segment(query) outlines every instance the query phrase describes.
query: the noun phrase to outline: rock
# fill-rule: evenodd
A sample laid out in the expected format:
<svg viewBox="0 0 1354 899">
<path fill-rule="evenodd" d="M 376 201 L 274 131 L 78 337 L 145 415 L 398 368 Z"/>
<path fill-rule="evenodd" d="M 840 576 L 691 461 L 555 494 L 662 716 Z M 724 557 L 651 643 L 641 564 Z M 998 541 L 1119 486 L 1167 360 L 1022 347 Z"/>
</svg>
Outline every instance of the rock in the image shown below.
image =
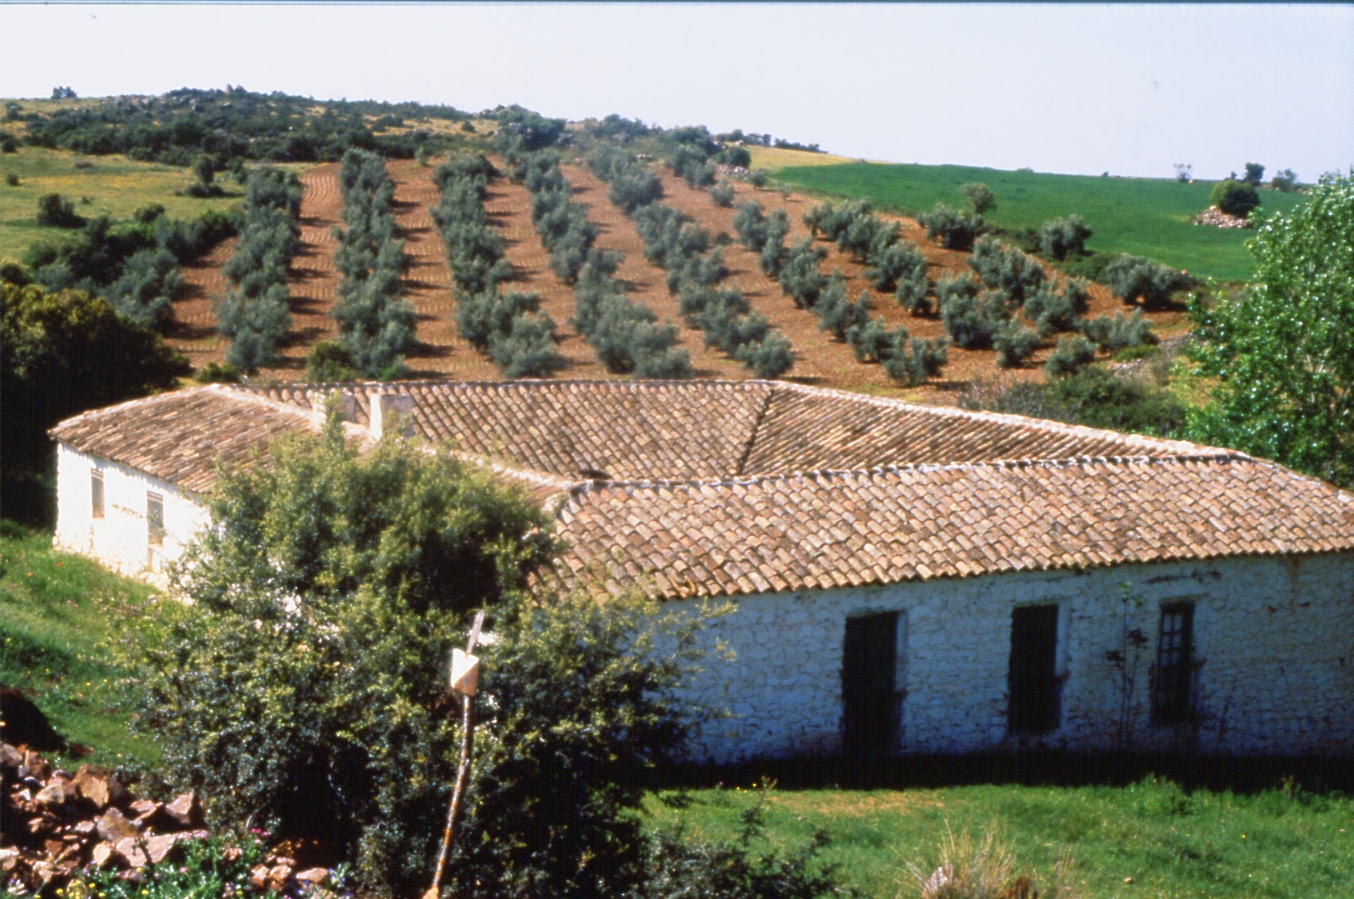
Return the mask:
<svg viewBox="0 0 1354 899">
<path fill-rule="evenodd" d="M 114 854 L 113 846 L 105 842 L 102 842 L 95 845 L 91 853 L 91 863 L 96 870 L 104 868 L 110 861 Z"/>
<path fill-rule="evenodd" d="M 78 822 L 72 827 L 73 832 L 83 837 L 89 837 L 97 832 L 97 825 L 93 820 L 86 819 Z"/>
<path fill-rule="evenodd" d="M 27 776 L 34 778 L 40 781 L 45 780 L 50 774 L 51 769 L 47 761 L 40 756 L 35 750 L 29 749 L 25 752 L 24 761 L 24 766 L 28 769 Z"/>
<path fill-rule="evenodd" d="M 126 788 L 118 781 L 103 770 L 85 765 L 81 767 L 73 779 L 73 784 L 83 798 L 92 804 L 96 811 L 101 811 L 122 799 L 126 794 Z"/>
<path fill-rule="evenodd" d="M 99 835 L 107 842 L 116 844 L 118 841 L 139 836 L 139 832 L 133 823 L 129 820 L 116 808 L 108 808 L 96 823 Z"/>
<path fill-rule="evenodd" d="M 160 808 L 160 804 L 148 799 L 137 799 L 128 804 L 127 808 L 135 817 L 140 817 L 145 815 Z"/>
<path fill-rule="evenodd" d="M 16 848 L 8 847 L 0 848 L 0 873 L 7 875 L 11 874 L 17 867 L 20 859 L 20 851 Z"/>
<path fill-rule="evenodd" d="M 269 868 L 263 865 L 259 865 L 251 869 L 250 880 L 250 886 L 257 890 L 262 890 L 266 888 L 268 880 Z"/>
<path fill-rule="evenodd" d="M 279 892 L 285 887 L 292 876 L 293 870 L 292 866 L 285 864 L 279 864 L 268 870 L 267 877 L 267 887 L 274 892 Z"/>
<path fill-rule="evenodd" d="M 49 839 L 44 841 L 44 850 L 47 855 L 53 858 L 61 854 L 65 847 L 65 843 L 60 840 Z"/>
<path fill-rule="evenodd" d="M 28 831 L 32 836 L 37 837 L 55 833 L 57 828 L 57 821 L 53 816 L 44 812 L 34 817 L 28 821 L 27 826 Z"/>
<path fill-rule="evenodd" d="M 145 840 L 145 851 L 151 863 L 158 864 L 164 861 L 173 851 L 180 841 L 180 835 L 173 834 L 152 835 Z"/>
<path fill-rule="evenodd" d="M 181 827 L 186 828 L 194 828 L 203 826 L 204 821 L 202 809 L 195 794 L 191 791 L 178 796 L 171 802 L 163 807 L 163 812 L 167 815 Z"/>
<path fill-rule="evenodd" d="M 147 864 L 146 854 L 139 844 L 139 840 L 133 837 L 121 839 L 114 844 L 114 854 L 133 868 L 140 868 Z"/>
<path fill-rule="evenodd" d="M 329 877 L 329 873 L 328 869 L 321 867 L 316 867 L 295 874 L 296 880 L 304 883 L 321 884 L 325 882 Z"/>
<path fill-rule="evenodd" d="M 74 793 L 63 781 L 55 780 L 45 787 L 34 797 L 34 801 L 40 805 L 49 808 L 57 808 L 65 805 L 70 801 L 75 798 Z"/>
<path fill-rule="evenodd" d="M 12 771 L 17 771 L 23 764 L 23 756 L 15 747 L 7 743 L 0 743 L 0 767 Z"/>
</svg>

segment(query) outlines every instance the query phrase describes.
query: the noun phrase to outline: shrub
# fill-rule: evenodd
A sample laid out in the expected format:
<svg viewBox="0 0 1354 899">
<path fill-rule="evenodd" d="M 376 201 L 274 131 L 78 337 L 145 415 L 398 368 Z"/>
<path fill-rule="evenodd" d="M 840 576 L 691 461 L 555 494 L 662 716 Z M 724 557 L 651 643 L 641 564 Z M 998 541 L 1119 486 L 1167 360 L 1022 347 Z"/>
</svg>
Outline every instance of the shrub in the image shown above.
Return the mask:
<svg viewBox="0 0 1354 899">
<path fill-rule="evenodd" d="M 760 342 L 741 344 L 733 353 L 734 358 L 750 370 L 756 378 L 767 379 L 777 378 L 791 368 L 794 360 L 791 342 L 779 330 L 770 330 Z"/>
<path fill-rule="evenodd" d="M 172 300 L 181 288 L 183 282 L 178 270 L 178 261 L 172 252 L 162 249 L 137 251 L 124 263 L 120 277 L 105 289 L 104 295 L 120 314 L 142 326 L 153 328 L 163 326 L 173 318 Z"/>
<path fill-rule="evenodd" d="M 1245 165 L 1245 173 L 1241 183 L 1258 188 L 1262 183 L 1265 170 L 1265 166 L 1261 164 L 1248 161 Z"/>
<path fill-rule="evenodd" d="M 1082 333 L 1099 347 L 1113 353 L 1132 347 L 1158 343 L 1156 336 L 1150 331 L 1150 321 L 1143 316 L 1141 310 L 1135 310 L 1127 317 L 1121 312 L 1116 312 L 1113 317 L 1106 315 L 1082 322 L 1081 327 Z"/>
<path fill-rule="evenodd" d="M 1271 180 L 1270 185 L 1273 189 L 1283 192 L 1294 192 L 1297 188 L 1297 175 L 1290 169 L 1283 169 L 1276 173 Z"/>
<path fill-rule="evenodd" d="M 736 195 L 736 191 L 732 184 L 725 180 L 710 188 L 708 192 L 711 198 L 716 205 L 722 207 L 731 207 Z"/>
<path fill-rule="evenodd" d="M 1002 368 L 1011 368 L 1018 367 L 1036 351 L 1040 344 L 1040 337 L 1035 331 L 1013 320 L 1007 320 L 1000 327 L 993 338 L 993 345 L 997 352 L 997 365 Z"/>
<path fill-rule="evenodd" d="M 982 183 L 968 183 L 960 186 L 960 192 L 968 199 L 975 214 L 982 215 L 996 207 L 995 196 L 988 186 Z"/>
<path fill-rule="evenodd" d="M 987 286 L 1005 291 L 1011 306 L 1022 306 L 1027 296 L 1032 294 L 1046 281 L 1046 273 L 1038 261 L 1016 249 L 1006 249 L 994 236 L 984 236 L 975 243 L 969 264 Z"/>
<path fill-rule="evenodd" d="M 917 220 L 926 230 L 928 239 L 939 242 L 945 248 L 957 250 L 970 250 L 975 240 L 985 229 L 981 214 L 966 215 L 942 204 L 938 204 L 931 212 L 920 215 Z"/>
<path fill-rule="evenodd" d="M 1075 214 L 1064 218 L 1057 218 L 1041 224 L 1038 236 L 1039 250 L 1042 254 L 1056 261 L 1064 261 L 1070 256 L 1080 256 L 1085 254 L 1085 241 L 1093 236 L 1093 231 L 1087 227 L 1080 216 Z"/>
<path fill-rule="evenodd" d="M 510 328 L 504 333 L 495 333 L 489 342 L 489 355 L 503 376 L 509 378 L 532 377 L 547 377 L 565 366 L 565 362 L 556 347 L 554 322 L 544 314 L 523 315 L 519 314 L 511 318 Z"/>
<path fill-rule="evenodd" d="M 21 181 L 18 175 L 14 173 L 7 173 L 5 177 L 6 184 L 9 186 L 20 186 Z"/>
<path fill-rule="evenodd" d="M 783 208 L 777 208 L 768 216 L 765 241 L 758 258 L 759 266 L 768 277 L 779 278 L 787 253 L 784 242 L 790 231 L 788 215 Z"/>
<path fill-rule="evenodd" d="M 881 292 L 894 293 L 902 282 L 910 284 L 909 291 L 914 290 L 919 280 L 924 288 L 927 265 L 926 258 L 916 246 L 909 242 L 890 242 L 885 248 L 872 254 L 865 274 L 872 287 Z"/>
<path fill-rule="evenodd" d="M 339 341 L 324 340 L 316 343 L 307 355 L 305 377 L 308 382 L 346 382 L 358 380 L 360 375 L 354 368 L 352 360 L 348 352 Z"/>
<path fill-rule="evenodd" d="M 991 337 L 1004 318 L 1004 301 L 999 294 L 989 291 L 980 296 L 981 289 L 978 281 L 968 274 L 944 278 L 937 282 L 935 293 L 938 309 L 947 332 L 956 345 L 965 348 L 988 348 L 991 344 Z"/>
<path fill-rule="evenodd" d="M 894 348 L 907 340 L 909 335 L 905 328 L 899 327 L 890 331 L 881 315 L 862 325 L 854 325 L 847 334 L 847 342 L 851 347 L 857 361 L 871 363 L 881 362 Z"/>
<path fill-rule="evenodd" d="M 779 282 L 783 291 L 801 309 L 812 309 L 817 305 L 819 297 L 829 281 L 819 270 L 819 264 L 826 256 L 826 250 L 813 246 L 811 239 L 807 238 L 802 242 L 797 244 L 786 252 L 779 266 Z"/>
<path fill-rule="evenodd" d="M 848 299 L 844 281 L 834 277 L 823 291 L 813 309 L 819 318 L 819 329 L 830 332 L 838 341 L 847 341 L 848 335 L 853 329 L 862 328 L 868 324 L 872 303 L 868 291 L 862 291 L 854 302 Z"/>
<path fill-rule="evenodd" d="M 1127 304 L 1140 298 L 1143 306 L 1149 309 L 1157 309 L 1168 305 L 1172 292 L 1189 287 L 1190 278 L 1183 273 L 1150 259 L 1121 254 L 1108 264 L 1102 272 L 1103 282 Z"/>
<path fill-rule="evenodd" d="M 193 375 L 193 381 L 203 384 L 218 383 L 238 383 L 241 379 L 241 373 L 228 363 L 219 363 L 211 361 Z"/>
<path fill-rule="evenodd" d="M 881 360 L 882 365 L 889 377 L 905 386 L 915 386 L 928 378 L 938 375 L 946 362 L 950 343 L 948 338 L 941 337 L 931 340 L 912 338 L 905 343 L 899 339 L 892 351 Z"/>
<path fill-rule="evenodd" d="M 140 667 L 142 724 L 163 736 L 165 771 L 174 782 L 203 792 L 212 824 L 265 827 L 281 837 L 328 836 L 353 859 L 359 887 L 375 896 L 407 895 L 427 884 L 455 762 L 460 718 L 446 715 L 446 695 L 437 673 L 471 609 L 489 607 L 496 641 L 483 646 L 480 689 L 494 711 L 478 725 L 470 805 L 448 875 L 452 891 L 531 897 L 612 894 L 636 882 L 644 846 L 633 813 L 645 793 L 641 774 L 678 748 L 695 715 L 673 695 L 694 662 L 694 622 L 625 598 L 600 605 L 587 596 L 526 599 L 517 591 L 551 556 L 547 519 L 519 493 L 446 455 L 425 453 L 393 436 L 360 457 L 333 422 L 321 438 L 298 438 L 274 446 L 271 465 L 227 472 L 210 503 L 213 524 L 190 549 L 174 583 L 193 604 L 162 609 L 160 638 L 129 647 Z M 560 684 L 570 684 L 570 702 L 559 702 Z M 661 633 L 666 652 L 652 648 Z"/>
<path fill-rule="evenodd" d="M 1210 195 L 1210 202 L 1226 214 L 1244 217 L 1260 205 L 1259 193 L 1252 184 L 1227 179 L 1216 184 Z"/>
<path fill-rule="evenodd" d="M 86 220 L 75 212 L 73 202 L 65 199 L 58 193 L 43 194 L 38 198 L 36 221 L 38 225 L 42 226 L 64 228 L 68 229 L 82 227 L 86 224 Z"/>
<path fill-rule="evenodd" d="M 1045 371 L 1050 377 L 1059 378 L 1069 376 L 1093 361 L 1095 356 L 1095 346 L 1085 338 L 1079 335 L 1060 338 L 1055 349 L 1045 364 Z"/>
<path fill-rule="evenodd" d="M 769 181 L 769 173 L 764 168 L 754 168 L 748 174 L 747 179 L 755 188 L 760 189 L 764 188 Z"/>
<path fill-rule="evenodd" d="M 760 253 L 767 241 L 768 223 L 760 203 L 753 201 L 737 204 L 732 223 L 741 243 L 752 252 Z"/>
<path fill-rule="evenodd" d="M 1180 436 L 1185 424 L 1185 408 L 1172 393 L 1138 377 L 1121 377 L 1100 366 L 1086 366 L 1066 377 L 1055 379 L 1048 387 L 1054 401 L 1069 409 L 1074 420 L 1084 425 L 1170 437 Z"/>
<path fill-rule="evenodd" d="M 1037 331 L 1045 338 L 1055 332 L 1075 330 L 1078 319 L 1088 311 L 1088 294 L 1085 283 L 1078 279 L 1065 279 L 1060 294 L 1057 289 L 1057 280 L 1047 282 L 1025 300 L 1023 307 L 1024 315 L 1035 323 Z"/>
</svg>

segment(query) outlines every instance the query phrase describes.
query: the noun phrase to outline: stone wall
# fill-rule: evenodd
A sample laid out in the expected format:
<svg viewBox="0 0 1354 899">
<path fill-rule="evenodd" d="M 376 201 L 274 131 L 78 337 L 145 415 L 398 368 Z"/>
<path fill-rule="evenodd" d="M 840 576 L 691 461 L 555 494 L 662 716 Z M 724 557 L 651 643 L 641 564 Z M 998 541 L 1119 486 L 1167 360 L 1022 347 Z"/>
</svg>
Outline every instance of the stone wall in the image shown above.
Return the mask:
<svg viewBox="0 0 1354 899">
<path fill-rule="evenodd" d="M 58 516 L 54 540 L 56 548 L 89 556 L 126 575 L 157 577 L 167 562 L 178 558 L 189 539 L 209 520 L 205 509 L 175 486 L 119 463 L 81 453 L 64 444 L 58 444 L 57 463 Z M 150 546 L 147 517 L 147 504 L 150 491 L 163 497 L 165 535 L 161 547 Z M 104 518 L 92 517 L 91 472 L 96 469 L 104 476 Z"/>
<path fill-rule="evenodd" d="M 770 594 L 741 598 L 707 635 L 725 641 L 738 657 L 733 663 L 711 663 L 694 696 L 737 716 L 708 727 L 692 747 L 692 759 L 725 761 L 836 752 L 841 749 L 843 635 L 847 616 L 899 611 L 896 684 L 900 693 L 900 752 L 968 752 L 1045 746 L 1073 750 L 1131 749 L 1236 754 L 1240 755 L 1354 752 L 1354 554 L 1284 558 L 1242 558 L 1067 572 L 1012 573 L 869 588 Z M 1059 727 L 1036 738 L 1007 733 L 1008 671 L 1013 607 L 1058 604 L 1057 673 L 1061 679 Z M 1195 721 L 1158 728 L 1148 720 L 1161 605 L 1181 601 L 1194 603 Z M 1134 656 L 1123 636 L 1126 627 L 1146 634 L 1135 677 L 1126 677 L 1106 656 L 1115 650 Z M 1125 582 L 1132 599 L 1122 601 Z"/>
</svg>

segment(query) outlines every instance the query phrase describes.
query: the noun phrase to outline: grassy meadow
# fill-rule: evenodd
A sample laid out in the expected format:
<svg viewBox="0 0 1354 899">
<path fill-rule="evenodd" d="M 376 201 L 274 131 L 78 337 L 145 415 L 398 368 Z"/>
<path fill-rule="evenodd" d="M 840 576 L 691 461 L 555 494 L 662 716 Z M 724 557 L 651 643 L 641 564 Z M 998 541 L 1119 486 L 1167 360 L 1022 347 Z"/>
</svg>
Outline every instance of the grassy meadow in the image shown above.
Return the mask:
<svg viewBox="0 0 1354 899">
<path fill-rule="evenodd" d="M 190 169 L 134 161 L 120 155 L 84 157 L 70 152 L 21 145 L 15 153 L 0 154 L 0 262 L 21 260 L 29 246 L 39 240 L 61 240 L 72 232 L 65 229 L 37 225 L 36 218 L 38 196 L 56 192 L 75 204 L 75 212 L 89 219 L 104 214 L 116 219 L 127 219 L 137 210 L 154 203 L 162 204 L 171 218 L 196 218 L 206 209 L 226 209 L 240 202 L 244 191 L 230 179 L 217 176 L 227 196 L 202 200 L 176 194 L 196 180 Z M 89 168 L 76 168 L 77 159 L 90 162 Z M 19 179 L 18 186 L 7 183 L 11 174 Z"/>
<path fill-rule="evenodd" d="M 1171 781 L 1149 778 L 1128 786 L 1052 786 L 984 785 L 934 789 L 850 790 L 773 790 L 765 801 L 765 840 L 752 843 L 754 853 L 774 847 L 783 853 L 807 843 L 816 828 L 823 828 L 832 841 L 820 858 L 837 866 L 845 883 L 876 899 L 900 899 L 917 895 L 908 876 L 908 862 L 929 873 L 937 867 L 939 846 L 948 833 L 980 843 L 989 830 L 1014 854 L 1016 871 L 1041 882 L 1065 853 L 1072 857 L 1074 895 L 1088 899 L 1143 897 L 1186 899 L 1348 899 L 1354 886 L 1354 798 L 1337 795 L 1314 795 L 1278 788 L 1248 795 L 1202 790 L 1187 792 Z M 651 797 L 647 810 L 650 823 L 665 826 L 681 824 L 689 835 L 715 839 L 734 839 L 740 830 L 740 814 L 759 802 L 755 789 L 701 789 L 684 794 L 685 809 L 668 804 L 669 794 Z"/>
<path fill-rule="evenodd" d="M 36 701 L 61 736 L 93 751 L 84 761 L 117 766 L 133 761 L 151 765 L 160 754 L 153 742 L 128 734 L 129 716 L 118 708 L 119 682 L 125 673 L 108 661 L 107 641 L 135 625 L 155 591 L 141 582 L 117 576 L 84 557 L 53 551 L 50 532 L 26 529 L 8 521 L 0 522 L 0 684 L 21 689 Z"/>
<path fill-rule="evenodd" d="M 790 165 L 773 170 L 779 183 L 818 194 L 870 198 L 878 207 L 912 215 L 932 209 L 938 202 L 962 209 L 968 204 L 958 188 L 965 183 L 982 182 L 994 192 L 998 206 L 984 216 L 991 223 L 1010 230 L 1035 229 L 1050 219 L 1079 213 L 1095 234 L 1086 244 L 1089 250 L 1147 256 L 1200 277 L 1229 281 L 1244 281 L 1252 271 L 1252 260 L 1244 245 L 1251 232 L 1193 225 L 1190 220 L 1209 205 L 1209 195 L 1215 182 L 1180 183 L 1174 180 L 1061 175 L 948 165 L 941 166 L 852 162 L 835 165 Z M 1303 197 L 1265 189 L 1260 191 L 1263 213 L 1292 210 Z"/>
</svg>

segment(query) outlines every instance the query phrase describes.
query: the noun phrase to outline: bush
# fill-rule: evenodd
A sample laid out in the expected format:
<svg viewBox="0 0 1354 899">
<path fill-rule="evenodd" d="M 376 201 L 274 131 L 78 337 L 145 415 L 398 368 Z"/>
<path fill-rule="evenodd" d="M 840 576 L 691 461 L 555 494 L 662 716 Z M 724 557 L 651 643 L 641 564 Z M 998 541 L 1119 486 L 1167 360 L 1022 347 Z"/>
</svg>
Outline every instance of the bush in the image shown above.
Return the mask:
<svg viewBox="0 0 1354 899">
<path fill-rule="evenodd" d="M 518 315 L 511 318 L 508 331 L 495 333 L 489 342 L 489 356 L 498 368 L 501 375 L 507 378 L 536 377 L 547 377 L 565 366 L 565 361 L 557 350 L 554 322 L 545 314 Z"/>
<path fill-rule="evenodd" d="M 813 246 L 810 237 L 788 250 L 779 266 L 779 282 L 783 291 L 800 309 L 811 309 L 816 306 L 822 291 L 828 286 L 828 279 L 819 270 L 819 264 L 826 256 L 826 250 Z"/>
<path fill-rule="evenodd" d="M 1000 326 L 993 338 L 993 345 L 997 352 L 997 365 L 1001 368 L 1017 368 L 1037 350 L 1041 342 L 1038 334 L 1033 330 L 1013 320 L 1008 320 Z"/>
<path fill-rule="evenodd" d="M 777 378 L 791 368 L 794 360 L 792 346 L 789 340 L 779 330 L 770 330 L 760 342 L 742 344 L 736 348 L 733 354 L 734 358 L 750 370 L 756 378 L 767 379 Z"/>
<path fill-rule="evenodd" d="M 1169 438 L 1181 435 L 1185 422 L 1185 408 L 1171 392 L 1138 377 L 1121 377 L 1100 366 L 1086 366 L 1066 377 L 1055 379 L 1049 386 L 1050 395 L 1054 401 L 1069 409 L 1075 422 L 1089 426 L 1156 435 Z"/>
<path fill-rule="evenodd" d="M 325 340 L 316 343 L 307 356 L 305 377 L 307 381 L 315 383 L 334 382 L 347 382 L 359 380 L 360 375 L 355 369 L 349 353 L 339 341 Z"/>
<path fill-rule="evenodd" d="M 944 248 L 956 250 L 970 250 L 975 240 L 985 229 L 981 214 L 966 215 L 942 204 L 938 204 L 931 212 L 920 215 L 917 220 L 926 230 L 928 239 L 939 242 Z"/>
<path fill-rule="evenodd" d="M 215 361 L 211 361 L 193 375 L 193 381 L 203 384 L 218 383 L 238 383 L 241 379 L 241 373 L 228 363 L 219 364 Z"/>
<path fill-rule="evenodd" d="M 1054 351 L 1045 364 L 1045 371 L 1050 377 L 1057 378 L 1067 377 L 1092 362 L 1095 357 L 1095 346 L 1084 337 L 1077 335 L 1060 338 Z"/>
<path fill-rule="evenodd" d="M 710 197 L 717 206 L 724 207 L 731 207 L 736 195 L 736 191 L 732 184 L 725 180 L 710 188 L 708 192 Z"/>
<path fill-rule="evenodd" d="M 39 197 L 37 203 L 36 223 L 41 226 L 64 228 L 69 229 L 83 227 L 86 223 L 86 219 L 76 213 L 73 202 L 65 199 L 58 193 L 50 193 Z"/>
<path fill-rule="evenodd" d="M 1244 217 L 1260 205 L 1260 198 L 1257 189 L 1248 183 L 1227 179 L 1216 184 L 1210 195 L 1210 202 L 1226 214 Z"/>
<path fill-rule="evenodd" d="M 847 341 L 848 335 L 853 329 L 862 328 L 868 324 L 872 303 L 868 291 L 862 291 L 854 302 L 849 300 L 845 287 L 844 281 L 834 277 L 823 291 L 813 309 L 819 318 L 819 329 L 830 332 L 838 341 Z"/>
<path fill-rule="evenodd" d="M 982 183 L 968 183 L 960 186 L 960 192 L 968 199 L 975 214 L 982 215 L 996 207 L 995 196 L 988 186 Z"/>
<path fill-rule="evenodd" d="M 1264 165 L 1248 161 L 1245 165 L 1245 174 L 1241 183 L 1257 188 L 1261 185 L 1265 169 Z"/>
<path fill-rule="evenodd" d="M 1272 189 L 1284 192 L 1294 192 L 1297 188 L 1297 176 L 1292 169 L 1283 169 L 1276 173 L 1271 180 L 1270 185 Z"/>
<path fill-rule="evenodd" d="M 1093 231 L 1087 227 L 1080 216 L 1075 214 L 1064 218 L 1053 219 L 1042 224 L 1038 233 L 1039 249 L 1042 254 L 1056 261 L 1063 261 L 1070 257 L 1085 255 L 1085 241 L 1093 236 Z"/>
<path fill-rule="evenodd" d="M 901 284 L 908 284 L 907 294 L 911 296 L 919 284 L 924 290 L 926 283 L 927 260 L 915 244 L 891 242 L 882 250 L 872 255 L 865 273 L 873 288 L 881 292 L 890 293 L 896 292 Z"/>
<path fill-rule="evenodd" d="M 1122 254 L 1105 266 L 1102 275 L 1103 282 L 1127 304 L 1141 298 L 1143 306 L 1148 309 L 1158 309 L 1168 305 L 1172 292 L 1187 288 L 1191 282 L 1188 275 L 1150 259 Z"/>
<path fill-rule="evenodd" d="M 518 591 L 552 556 L 548 520 L 524 495 L 444 454 L 429 454 L 393 436 L 360 457 L 333 421 L 321 438 L 295 438 L 272 448 L 272 465 L 227 472 L 209 503 L 212 519 L 173 576 L 191 605 L 165 604 L 155 624 L 159 637 L 127 647 L 141 671 L 140 723 L 161 735 L 165 773 L 176 784 L 202 791 L 213 827 L 264 827 L 280 837 L 328 837 L 352 858 L 359 887 L 371 895 L 409 895 L 426 885 L 436 852 L 460 734 L 438 672 L 473 608 L 489 608 L 495 642 L 482 646 L 481 705 L 471 795 L 447 881 L 453 893 L 531 896 L 615 895 L 639 880 L 644 846 L 634 812 L 645 793 L 643 774 L 677 750 L 696 715 L 674 697 L 694 661 L 695 622 L 624 597 L 601 605 L 588 596 L 528 599 Z"/>
<path fill-rule="evenodd" d="M 892 351 L 881 360 L 883 367 L 890 378 L 906 386 L 915 386 L 928 378 L 938 375 L 946 362 L 950 341 L 944 337 L 931 340 L 912 338 L 904 343 L 900 338 Z"/>
<path fill-rule="evenodd" d="M 936 287 L 936 297 L 942 322 L 954 344 L 967 349 L 985 349 L 990 347 L 997 330 L 1005 319 L 1005 299 L 1000 293 L 992 291 L 980 292 L 979 283 L 970 275 L 941 278 Z"/>
<path fill-rule="evenodd" d="M 1150 321 L 1143 317 L 1141 310 L 1134 310 L 1131 315 L 1126 317 L 1122 312 L 1116 312 L 1113 317 L 1105 315 L 1081 323 L 1082 333 L 1099 347 L 1113 353 L 1132 347 L 1157 344 L 1158 340 L 1150 329 Z"/>
<path fill-rule="evenodd" d="M 9 186 L 20 186 L 21 181 L 18 175 L 14 173 L 7 173 L 5 177 L 6 184 Z"/>
<path fill-rule="evenodd" d="M 787 254 L 784 242 L 790 231 L 788 215 L 783 208 L 776 208 L 767 219 L 765 241 L 758 258 L 759 268 L 769 277 L 778 279 Z"/>
<path fill-rule="evenodd" d="M 1017 307 L 1023 305 L 1027 297 L 1033 294 L 1046 281 L 1046 273 L 1038 261 L 1018 250 L 1004 248 L 998 239 L 992 236 L 984 236 L 976 242 L 969 264 L 987 286 L 1005 291 L 1010 304 Z"/>
<path fill-rule="evenodd" d="M 1056 332 L 1075 330 L 1079 319 L 1089 310 L 1088 295 L 1085 282 L 1076 279 L 1068 279 L 1063 282 L 1062 292 L 1058 293 L 1056 280 L 1047 282 L 1025 300 L 1023 307 L 1024 314 L 1034 323 L 1040 335 L 1046 337 Z"/>
</svg>

